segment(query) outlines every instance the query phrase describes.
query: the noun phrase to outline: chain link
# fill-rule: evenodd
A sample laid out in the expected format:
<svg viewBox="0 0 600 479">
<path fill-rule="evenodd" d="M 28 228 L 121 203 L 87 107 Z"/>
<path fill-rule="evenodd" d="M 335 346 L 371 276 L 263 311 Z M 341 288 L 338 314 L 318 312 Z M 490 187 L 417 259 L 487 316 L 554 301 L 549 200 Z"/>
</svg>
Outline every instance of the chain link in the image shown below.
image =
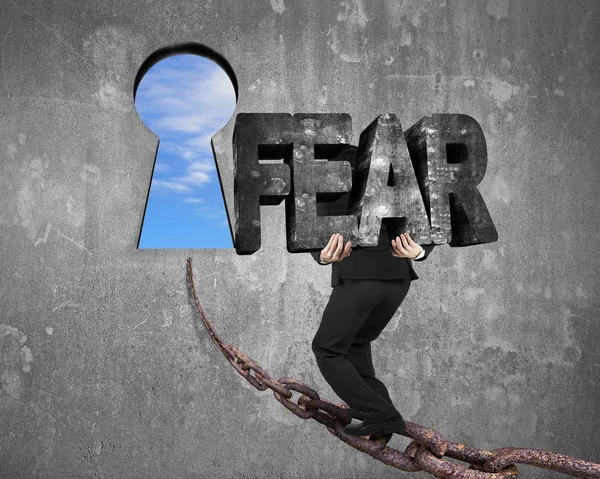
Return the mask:
<svg viewBox="0 0 600 479">
<path fill-rule="evenodd" d="M 346 434 L 343 427 L 352 421 L 345 404 L 333 403 L 321 398 L 317 392 L 304 383 L 294 378 L 284 377 L 276 381 L 258 364 L 235 347 L 222 341 L 206 317 L 196 294 L 192 269 L 192 259 L 188 258 L 187 267 L 190 290 L 204 327 L 215 344 L 239 374 L 259 390 L 271 389 L 279 402 L 300 418 L 313 419 L 327 427 L 328 431 L 350 446 L 386 464 L 407 472 L 425 471 L 440 479 L 505 479 L 518 477 L 518 470 L 514 464 L 524 464 L 555 471 L 578 477 L 600 479 L 600 464 L 544 450 L 506 447 L 488 451 L 448 441 L 437 431 L 406 421 L 407 429 L 402 435 L 413 439 L 404 452 L 387 446 L 393 434 L 365 437 L 359 437 Z M 468 463 L 470 467 L 444 460 L 444 456 Z M 296 404 L 292 400 L 292 390 L 301 393 Z"/>
</svg>

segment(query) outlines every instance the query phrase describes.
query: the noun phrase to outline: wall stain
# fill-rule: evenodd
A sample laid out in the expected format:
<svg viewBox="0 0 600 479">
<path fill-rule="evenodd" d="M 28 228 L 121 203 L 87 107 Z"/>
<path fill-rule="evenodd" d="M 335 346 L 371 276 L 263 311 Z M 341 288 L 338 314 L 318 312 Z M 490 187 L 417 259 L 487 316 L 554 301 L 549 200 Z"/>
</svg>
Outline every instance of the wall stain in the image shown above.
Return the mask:
<svg viewBox="0 0 600 479">
<path fill-rule="evenodd" d="M 271 6 L 274 12 L 278 14 L 282 14 L 286 9 L 285 5 L 284 4 L 284 0 L 269 0 Z"/>
<path fill-rule="evenodd" d="M 24 374 L 30 373 L 33 360 L 33 356 L 30 349 L 26 344 L 27 336 L 15 327 L 4 324 L 0 324 L 0 371 L 0 394 L 0 401 L 4 394 L 15 400 L 21 400 L 24 394 L 25 386 L 25 379 Z"/>
<path fill-rule="evenodd" d="M 327 43 L 331 49 L 341 60 L 351 63 L 360 63 L 364 58 L 367 39 L 363 34 L 368 22 L 368 20 L 362 0 L 343 0 L 337 18 L 337 23 L 328 30 L 327 37 Z"/>
<path fill-rule="evenodd" d="M 509 0 L 489 0 L 487 7 L 487 13 L 492 16 L 499 20 L 507 17 L 509 12 Z"/>
</svg>

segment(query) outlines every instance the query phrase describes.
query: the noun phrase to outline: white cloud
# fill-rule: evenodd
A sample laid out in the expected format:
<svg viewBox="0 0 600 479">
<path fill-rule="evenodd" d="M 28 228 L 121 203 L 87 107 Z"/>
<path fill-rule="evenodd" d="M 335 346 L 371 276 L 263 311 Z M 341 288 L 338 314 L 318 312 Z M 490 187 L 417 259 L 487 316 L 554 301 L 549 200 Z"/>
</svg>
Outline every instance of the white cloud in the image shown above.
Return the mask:
<svg viewBox="0 0 600 479">
<path fill-rule="evenodd" d="M 231 81 L 226 73 L 220 69 L 214 69 L 209 76 L 195 82 L 190 85 L 191 100 L 200 104 L 218 106 L 220 111 L 224 111 L 235 108 L 235 93 Z"/>
<path fill-rule="evenodd" d="M 145 106 L 139 111 L 150 128 L 160 136 L 170 132 L 199 133 L 203 135 L 211 136 L 223 127 L 234 111 L 236 102 L 233 86 L 227 74 L 218 66 L 207 67 L 206 59 L 202 62 L 190 62 L 186 70 L 178 70 L 174 68 L 160 68 L 156 74 L 151 74 L 152 70 L 142 79 L 139 96 Z M 148 84 L 144 81 L 149 77 Z M 201 65 L 194 67 L 195 63 Z"/>
<path fill-rule="evenodd" d="M 179 181 L 168 181 L 153 179 L 152 182 L 152 186 L 160 189 L 164 189 L 180 193 L 185 192 L 190 192 L 191 188 Z"/>
<path fill-rule="evenodd" d="M 170 166 L 164 163 L 157 162 L 154 167 L 154 172 L 166 172 L 170 170 Z"/>
<path fill-rule="evenodd" d="M 196 186 L 200 186 L 205 183 L 209 182 L 211 178 L 208 174 L 200 171 L 190 172 L 186 177 L 181 178 L 185 182 Z"/>
<path fill-rule="evenodd" d="M 193 185 L 200 186 L 205 183 L 209 182 L 211 178 L 210 172 L 215 169 L 213 165 L 206 163 L 198 162 L 194 162 L 189 165 L 187 175 L 181 180 Z"/>
<path fill-rule="evenodd" d="M 198 204 L 203 203 L 203 200 L 200 198 L 195 198 L 189 197 L 191 198 L 185 198 L 183 201 L 186 203 L 194 204 Z"/>
<path fill-rule="evenodd" d="M 189 165 L 189 169 L 192 171 L 213 171 L 215 168 L 213 164 L 211 163 L 201 162 L 198 161 L 194 162 Z"/>
<path fill-rule="evenodd" d="M 194 114 L 186 114 L 166 116 L 156 121 L 155 128 L 159 130 L 167 130 L 186 133 L 197 133 L 205 131 L 207 129 L 212 129 L 209 123 L 210 119 L 204 113 L 199 112 Z"/>
<path fill-rule="evenodd" d="M 212 150 L 211 145 L 211 141 L 213 134 L 209 134 L 203 135 L 196 136 L 185 141 L 185 145 L 191 148 L 203 150 L 209 149 Z"/>
<path fill-rule="evenodd" d="M 170 178 L 169 180 L 165 180 L 153 179 L 151 183 L 161 189 L 166 189 L 174 192 L 185 193 L 190 192 L 193 187 L 198 187 L 212 180 L 211 172 L 215 170 L 214 165 L 207 163 L 195 161 L 191 163 L 187 166 L 186 173 L 182 176 Z"/>
<path fill-rule="evenodd" d="M 199 149 L 183 146 L 179 143 L 171 141 L 167 141 L 161 144 L 161 152 L 169 153 L 179 158 L 189 161 L 193 160 L 199 157 L 203 152 Z"/>
<path fill-rule="evenodd" d="M 184 159 L 189 161 L 194 159 L 198 157 L 198 154 L 195 152 L 191 150 L 187 150 L 183 152 L 182 156 Z"/>
</svg>

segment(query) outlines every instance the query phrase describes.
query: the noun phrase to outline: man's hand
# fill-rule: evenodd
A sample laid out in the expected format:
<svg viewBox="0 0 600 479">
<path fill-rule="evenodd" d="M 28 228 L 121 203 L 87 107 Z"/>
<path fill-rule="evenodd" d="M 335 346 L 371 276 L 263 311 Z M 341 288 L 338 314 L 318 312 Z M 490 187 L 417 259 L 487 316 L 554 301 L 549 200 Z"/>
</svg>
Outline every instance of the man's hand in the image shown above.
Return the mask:
<svg viewBox="0 0 600 479">
<path fill-rule="evenodd" d="M 422 247 L 418 244 L 413 241 L 408 233 L 404 233 L 391 240 L 392 247 L 391 249 L 392 255 L 398 257 L 403 258 L 414 259 L 422 252 Z"/>
<path fill-rule="evenodd" d="M 352 243 L 348 242 L 344 248 L 343 236 L 337 233 L 332 235 L 328 243 L 325 248 L 321 251 L 320 256 L 321 262 L 325 263 L 329 263 L 337 261 L 340 261 L 351 254 L 351 249 Z"/>
</svg>

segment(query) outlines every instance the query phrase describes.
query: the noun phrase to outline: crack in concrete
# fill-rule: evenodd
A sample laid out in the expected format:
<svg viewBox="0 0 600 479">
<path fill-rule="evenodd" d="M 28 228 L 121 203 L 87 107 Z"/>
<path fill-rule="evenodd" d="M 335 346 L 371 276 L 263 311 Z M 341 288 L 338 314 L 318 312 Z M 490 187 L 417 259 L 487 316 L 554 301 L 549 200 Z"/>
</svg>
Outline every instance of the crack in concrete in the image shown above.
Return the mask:
<svg viewBox="0 0 600 479">
<path fill-rule="evenodd" d="M 54 229 L 59 235 L 73 244 L 79 249 L 86 251 L 91 257 L 92 254 L 84 245 L 77 242 L 73 239 L 69 237 L 64 234 L 48 221 L 44 236 L 37 239 L 34 244 L 34 247 L 37 247 L 39 243 L 47 243 L 49 234 L 51 229 Z"/>
</svg>

